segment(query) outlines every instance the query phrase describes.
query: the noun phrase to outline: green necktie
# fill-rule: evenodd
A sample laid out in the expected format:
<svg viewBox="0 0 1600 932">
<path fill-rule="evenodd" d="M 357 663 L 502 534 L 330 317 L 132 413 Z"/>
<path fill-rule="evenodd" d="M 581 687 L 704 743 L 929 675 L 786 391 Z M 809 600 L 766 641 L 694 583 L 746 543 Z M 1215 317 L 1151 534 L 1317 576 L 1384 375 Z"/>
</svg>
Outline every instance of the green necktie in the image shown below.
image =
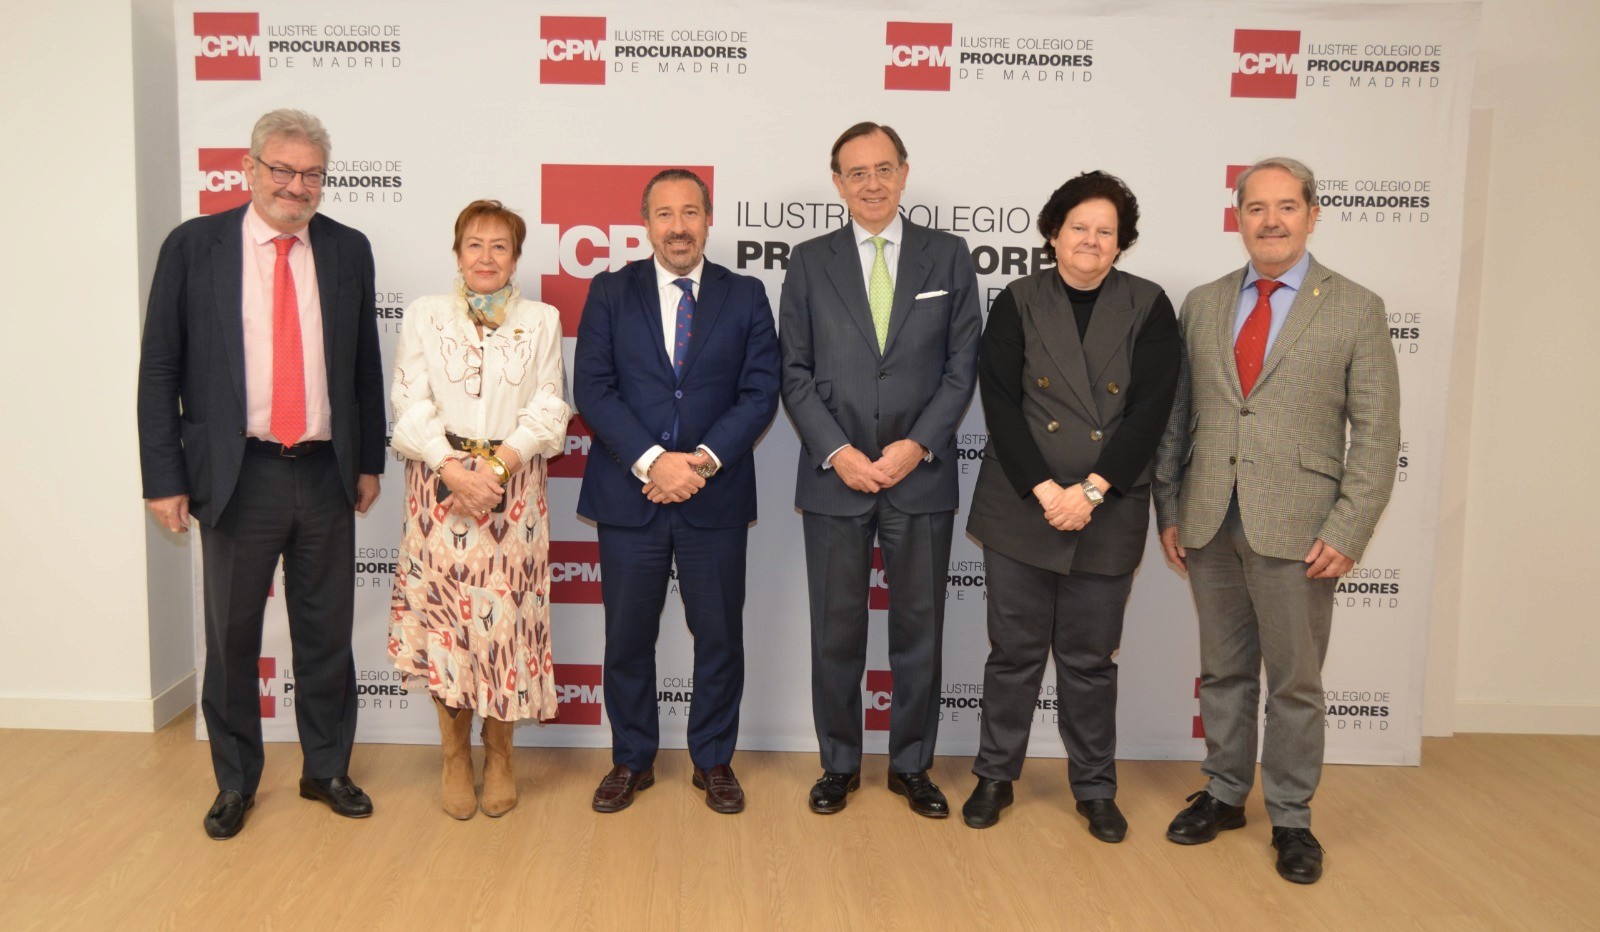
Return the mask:
<svg viewBox="0 0 1600 932">
<path fill-rule="evenodd" d="M 889 274 L 884 253 L 886 240 L 880 236 L 875 236 L 869 240 L 875 247 L 876 253 L 869 280 L 869 303 L 880 352 L 885 351 L 893 299 L 893 283 Z"/>
</svg>

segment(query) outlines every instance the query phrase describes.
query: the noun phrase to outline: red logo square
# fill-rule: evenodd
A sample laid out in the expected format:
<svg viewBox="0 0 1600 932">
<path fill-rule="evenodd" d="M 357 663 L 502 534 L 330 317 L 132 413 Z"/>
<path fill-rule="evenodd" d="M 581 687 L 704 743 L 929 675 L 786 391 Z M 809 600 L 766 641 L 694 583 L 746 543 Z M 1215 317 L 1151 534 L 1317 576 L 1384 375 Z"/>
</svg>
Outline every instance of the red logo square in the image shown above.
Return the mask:
<svg viewBox="0 0 1600 932">
<path fill-rule="evenodd" d="M 553 664 L 558 700 L 558 716 L 553 724 L 572 725 L 600 725 L 603 702 L 602 666 L 595 664 L 558 664 Z"/>
<path fill-rule="evenodd" d="M 948 23 L 920 23 L 891 21 L 886 23 L 885 40 L 888 52 L 888 60 L 885 66 L 884 89 L 889 90 L 914 90 L 949 91 L 951 81 L 950 51 L 953 40 L 953 26 Z"/>
<path fill-rule="evenodd" d="M 548 477 L 582 478 L 592 446 L 592 433 L 580 415 L 575 414 L 569 421 L 562 453 L 548 462 Z"/>
<path fill-rule="evenodd" d="M 1300 49 L 1300 31 L 1236 29 L 1234 38 L 1235 68 L 1231 82 L 1231 97 L 1291 99 L 1297 97 L 1296 58 Z"/>
<path fill-rule="evenodd" d="M 891 704 L 893 689 L 893 676 L 891 671 L 883 670 L 867 670 L 865 678 L 866 682 L 863 699 L 864 721 L 864 730 L 877 731 L 885 731 L 889 730 Z"/>
<path fill-rule="evenodd" d="M 203 215 L 219 213 L 249 203 L 250 193 L 241 161 L 248 153 L 248 148 L 200 148 L 198 152 L 198 168 L 200 173 L 199 212 Z"/>
<path fill-rule="evenodd" d="M 597 541 L 551 541 L 549 552 L 551 579 L 551 603 L 576 604 L 602 604 L 601 571 Z"/>
<path fill-rule="evenodd" d="M 1234 193 L 1239 175 L 1250 167 L 1246 165 L 1227 165 L 1225 173 L 1225 184 L 1228 194 L 1228 204 L 1224 207 L 1223 220 L 1223 228 L 1225 232 L 1235 233 L 1239 231 L 1237 213 L 1235 207 L 1236 201 Z"/>
<path fill-rule="evenodd" d="M 540 16 L 541 57 L 540 64 L 540 84 L 604 85 L 607 79 L 601 44 L 605 37 L 606 17 Z"/>
<path fill-rule="evenodd" d="M 195 12 L 193 16 L 193 29 L 198 45 L 195 61 L 195 78 L 202 81 L 221 80 L 261 80 L 261 67 L 259 49 L 259 13 L 205 13 Z"/>
</svg>

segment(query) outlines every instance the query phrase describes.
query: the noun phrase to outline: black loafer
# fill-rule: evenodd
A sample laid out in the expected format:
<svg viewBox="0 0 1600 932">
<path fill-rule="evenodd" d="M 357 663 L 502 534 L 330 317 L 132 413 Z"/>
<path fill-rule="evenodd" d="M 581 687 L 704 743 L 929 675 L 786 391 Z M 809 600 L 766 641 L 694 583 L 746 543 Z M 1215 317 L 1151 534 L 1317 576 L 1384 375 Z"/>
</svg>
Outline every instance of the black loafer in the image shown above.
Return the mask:
<svg viewBox="0 0 1600 932">
<path fill-rule="evenodd" d="M 1243 806 L 1229 806 L 1203 790 L 1186 797 L 1192 804 L 1176 816 L 1170 824 L 1166 834 L 1168 840 L 1178 844 L 1195 845 L 1209 842 L 1215 839 L 1220 831 L 1242 828 L 1246 823 Z"/>
<path fill-rule="evenodd" d="M 890 790 L 899 795 L 905 796 L 913 812 L 926 817 L 940 819 L 946 818 L 949 814 L 949 807 L 945 796 L 927 775 L 926 771 L 900 773 L 891 771 L 888 775 L 887 785 Z"/>
<path fill-rule="evenodd" d="M 1272 846 L 1277 849 L 1276 869 L 1280 876 L 1289 881 L 1300 884 L 1314 884 L 1322 875 L 1323 849 L 1308 828 L 1285 828 L 1274 826 L 1272 830 Z"/>
<path fill-rule="evenodd" d="M 962 808 L 963 821 L 970 827 L 981 830 L 997 824 L 1002 809 L 1011 805 L 1014 800 L 1012 781 L 984 778 L 980 778 L 971 795 Z"/>
<path fill-rule="evenodd" d="M 203 820 L 203 827 L 210 838 L 217 840 L 223 840 L 236 836 L 242 828 L 245 812 L 253 806 L 254 798 L 233 790 L 224 790 L 219 792 Z"/>
<path fill-rule="evenodd" d="M 373 805 L 370 798 L 345 775 L 331 778 L 300 778 L 299 793 L 302 798 L 323 801 L 337 814 L 349 818 L 364 818 L 373 815 Z"/>
<path fill-rule="evenodd" d="M 860 787 L 859 773 L 825 772 L 816 782 L 809 792 L 809 806 L 812 811 L 821 814 L 832 814 L 841 811 L 846 806 L 848 794 Z"/>
<path fill-rule="evenodd" d="M 1128 823 L 1113 799 L 1095 799 L 1076 802 L 1076 811 L 1087 818 L 1089 833 L 1099 840 L 1108 843 L 1121 843 L 1127 835 Z"/>
</svg>

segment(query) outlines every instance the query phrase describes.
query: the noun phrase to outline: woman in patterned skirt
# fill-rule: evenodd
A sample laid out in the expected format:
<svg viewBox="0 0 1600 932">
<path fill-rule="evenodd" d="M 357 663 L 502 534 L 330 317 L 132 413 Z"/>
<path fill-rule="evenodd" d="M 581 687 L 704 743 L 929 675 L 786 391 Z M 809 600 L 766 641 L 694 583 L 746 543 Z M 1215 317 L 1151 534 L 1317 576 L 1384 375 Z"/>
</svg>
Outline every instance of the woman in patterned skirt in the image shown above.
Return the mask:
<svg viewBox="0 0 1600 932">
<path fill-rule="evenodd" d="M 513 724 L 521 719 L 550 720 L 557 714 L 550 634 L 546 459 L 561 450 L 571 409 L 566 402 L 560 322 L 556 307 L 523 299 L 512 279 L 527 231 L 523 219 L 497 201 L 479 200 L 467 206 L 456 219 L 454 245 L 460 274 L 453 294 L 422 297 L 405 310 L 392 383 L 393 447 L 407 458 L 405 521 L 393 592 L 389 652 L 408 684 L 425 684 L 437 707 L 443 747 L 442 806 L 453 818 L 468 819 L 477 810 L 470 747 L 473 713 L 482 716 L 485 752 L 481 809 L 490 817 L 501 816 L 517 803 L 511 757 Z"/>
</svg>

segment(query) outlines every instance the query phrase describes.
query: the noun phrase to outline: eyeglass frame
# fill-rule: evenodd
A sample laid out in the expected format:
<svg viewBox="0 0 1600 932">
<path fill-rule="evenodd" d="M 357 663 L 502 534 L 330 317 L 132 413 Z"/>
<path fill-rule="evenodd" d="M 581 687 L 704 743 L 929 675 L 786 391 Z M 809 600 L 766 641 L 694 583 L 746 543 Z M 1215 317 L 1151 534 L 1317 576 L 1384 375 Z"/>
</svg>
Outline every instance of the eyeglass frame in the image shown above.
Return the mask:
<svg viewBox="0 0 1600 932">
<path fill-rule="evenodd" d="M 296 175 L 300 177 L 304 186 L 308 189 L 319 189 L 323 187 L 328 176 L 327 170 L 320 168 L 298 171 L 285 167 L 275 166 L 262 159 L 253 159 L 257 164 L 267 169 L 269 175 L 275 183 L 286 186 L 292 182 Z M 287 178 L 278 177 L 280 172 L 286 174 Z M 317 180 L 313 181 L 314 176 Z"/>
<path fill-rule="evenodd" d="M 905 163 L 897 163 L 893 165 L 880 165 L 872 169 L 856 169 L 849 173 L 834 173 L 852 187 L 859 187 L 866 184 L 870 178 L 875 178 L 881 183 L 887 183 L 899 175 L 905 167 Z"/>
</svg>

